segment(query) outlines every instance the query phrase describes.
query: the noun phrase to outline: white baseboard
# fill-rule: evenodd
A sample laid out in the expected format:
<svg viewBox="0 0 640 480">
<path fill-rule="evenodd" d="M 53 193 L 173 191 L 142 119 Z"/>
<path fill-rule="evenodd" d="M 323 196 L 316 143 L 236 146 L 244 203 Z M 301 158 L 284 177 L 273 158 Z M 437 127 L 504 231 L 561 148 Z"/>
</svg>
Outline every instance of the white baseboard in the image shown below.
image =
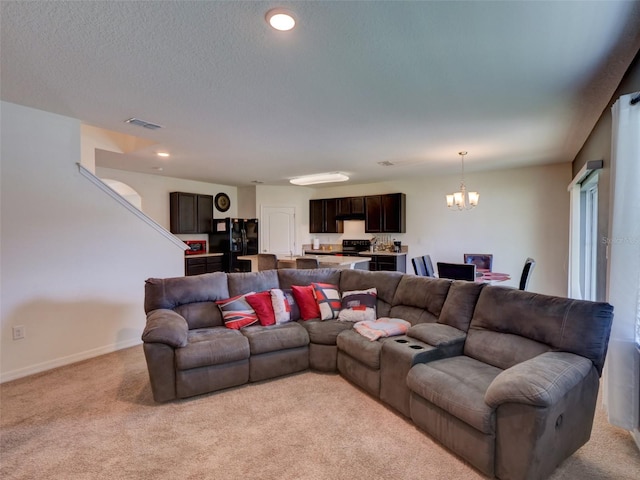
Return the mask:
<svg viewBox="0 0 640 480">
<path fill-rule="evenodd" d="M 640 430 L 636 429 L 636 430 L 631 431 L 631 435 L 634 440 L 636 444 L 636 446 L 640 451 Z"/>
<path fill-rule="evenodd" d="M 81 352 L 71 355 L 55 359 L 19 369 L 0 374 L 0 383 L 4 383 L 38 373 L 81 361 L 123 349 L 135 346 L 143 342 L 139 339 L 132 339 Z"/>
</svg>

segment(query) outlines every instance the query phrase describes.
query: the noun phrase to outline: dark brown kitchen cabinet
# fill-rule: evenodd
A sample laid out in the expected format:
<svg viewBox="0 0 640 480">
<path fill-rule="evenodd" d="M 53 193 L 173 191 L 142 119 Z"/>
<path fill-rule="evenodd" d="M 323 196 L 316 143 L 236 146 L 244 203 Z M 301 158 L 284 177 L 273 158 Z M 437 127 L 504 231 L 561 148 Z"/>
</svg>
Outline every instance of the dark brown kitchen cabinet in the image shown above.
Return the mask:
<svg viewBox="0 0 640 480">
<path fill-rule="evenodd" d="M 223 271 L 222 256 L 203 256 L 205 257 L 189 258 L 185 258 L 185 276 L 189 276 L 198 275 L 206 273 L 221 272 Z"/>
<path fill-rule="evenodd" d="M 347 216 L 364 215 L 365 211 L 364 204 L 364 197 L 346 197 L 342 198 L 337 198 L 337 216 Z"/>
<path fill-rule="evenodd" d="M 370 233 L 382 233 L 382 200 L 380 195 L 376 195 L 374 196 L 365 196 L 365 232 Z"/>
<path fill-rule="evenodd" d="M 310 208 L 309 213 L 309 217 L 310 233 L 343 233 L 343 223 L 337 219 L 338 207 L 338 199 L 326 199 L 310 200 L 309 204 Z"/>
<path fill-rule="evenodd" d="M 371 255 L 372 260 L 369 263 L 369 269 L 372 271 L 396 271 L 406 273 L 406 255 Z"/>
<path fill-rule="evenodd" d="M 365 197 L 365 232 L 370 233 L 406 233 L 406 195 L 402 193 L 391 194 L 368 196 Z"/>
<path fill-rule="evenodd" d="M 213 209 L 213 196 L 182 192 L 170 192 L 170 231 L 175 234 L 209 233 L 212 229 Z"/>
</svg>

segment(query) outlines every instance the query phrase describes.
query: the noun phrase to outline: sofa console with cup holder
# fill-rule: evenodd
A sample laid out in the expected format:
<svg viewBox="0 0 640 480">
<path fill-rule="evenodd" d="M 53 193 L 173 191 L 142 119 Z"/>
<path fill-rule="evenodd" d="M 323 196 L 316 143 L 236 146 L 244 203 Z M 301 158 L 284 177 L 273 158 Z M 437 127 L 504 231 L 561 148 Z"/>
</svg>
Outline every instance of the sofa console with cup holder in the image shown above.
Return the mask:
<svg viewBox="0 0 640 480">
<path fill-rule="evenodd" d="M 447 280 L 399 273 L 324 269 L 305 270 L 283 269 L 249 273 L 214 273 L 188 277 L 146 280 L 145 292 L 146 327 L 142 336 L 153 396 L 160 403 L 308 370 L 337 373 L 411 420 L 424 431 L 486 475 L 503 479 L 545 479 L 556 467 L 589 440 L 613 316 L 611 304 L 575 300 L 471 282 Z M 361 324 L 381 317 L 404 320 L 408 328 L 404 333 L 372 340 L 357 332 Z"/>
</svg>

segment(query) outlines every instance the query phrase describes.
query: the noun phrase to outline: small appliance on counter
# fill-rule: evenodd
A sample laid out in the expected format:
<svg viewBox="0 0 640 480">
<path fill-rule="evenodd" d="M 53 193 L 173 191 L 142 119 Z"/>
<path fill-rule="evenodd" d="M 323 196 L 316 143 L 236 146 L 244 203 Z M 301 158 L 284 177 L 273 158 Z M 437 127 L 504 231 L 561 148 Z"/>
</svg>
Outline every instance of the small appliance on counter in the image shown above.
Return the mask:
<svg viewBox="0 0 640 480">
<path fill-rule="evenodd" d="M 207 253 L 207 240 L 184 240 L 184 243 L 190 248 L 185 251 L 185 255 L 192 255 L 203 254 Z"/>
<path fill-rule="evenodd" d="M 359 252 L 369 251 L 371 246 L 370 240 L 352 240 L 346 239 L 342 241 L 342 255 L 347 256 L 359 256 Z"/>
<path fill-rule="evenodd" d="M 401 241 L 395 241 L 394 239 L 393 244 L 393 252 L 396 253 L 400 253 L 401 251 Z"/>
</svg>

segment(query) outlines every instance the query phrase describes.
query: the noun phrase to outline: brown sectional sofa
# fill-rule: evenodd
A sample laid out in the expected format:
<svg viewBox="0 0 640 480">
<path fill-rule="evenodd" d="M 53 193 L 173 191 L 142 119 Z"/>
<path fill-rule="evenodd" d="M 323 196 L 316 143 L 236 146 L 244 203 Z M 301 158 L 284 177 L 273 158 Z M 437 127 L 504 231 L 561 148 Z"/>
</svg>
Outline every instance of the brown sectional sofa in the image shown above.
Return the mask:
<svg viewBox="0 0 640 480">
<path fill-rule="evenodd" d="M 589 439 L 614 310 L 609 304 L 574 300 L 473 283 L 421 277 L 393 272 L 321 269 L 311 270 L 283 270 L 248 273 L 217 273 L 188 277 L 147 280 L 145 290 L 146 327 L 142 336 L 154 400 L 161 402 L 183 398 L 310 369 L 338 373 L 407 417 L 426 432 L 487 475 L 505 479 L 543 479 Z M 216 301 L 248 292 L 307 285 L 314 281 L 338 285 L 341 292 L 377 288 L 377 317 L 399 317 L 412 323 L 407 334 L 370 341 L 356 332 L 351 323 L 337 320 L 309 320 L 270 326 L 250 326 L 238 331 L 225 328 Z"/>
</svg>

